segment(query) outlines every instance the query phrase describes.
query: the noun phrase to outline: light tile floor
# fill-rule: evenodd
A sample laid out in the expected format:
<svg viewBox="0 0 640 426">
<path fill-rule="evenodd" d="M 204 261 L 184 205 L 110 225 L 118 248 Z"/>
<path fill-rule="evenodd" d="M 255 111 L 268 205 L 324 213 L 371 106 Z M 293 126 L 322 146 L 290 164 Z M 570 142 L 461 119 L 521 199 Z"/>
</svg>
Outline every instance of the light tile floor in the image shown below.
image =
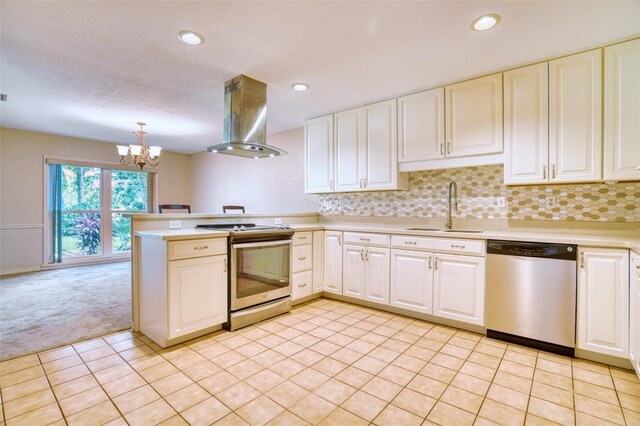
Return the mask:
<svg viewBox="0 0 640 426">
<path fill-rule="evenodd" d="M 123 332 L 61 348 L 0 363 L 0 389 L 2 400 L 1 426 L 8 425 L 182 425 L 264 425 L 369 425 L 488 425 L 493 424 L 640 425 L 640 383 L 633 372 L 490 340 L 480 335 L 328 299 L 318 299 L 296 308 L 290 313 L 232 333 L 223 331 L 163 350 L 141 334 Z"/>
</svg>

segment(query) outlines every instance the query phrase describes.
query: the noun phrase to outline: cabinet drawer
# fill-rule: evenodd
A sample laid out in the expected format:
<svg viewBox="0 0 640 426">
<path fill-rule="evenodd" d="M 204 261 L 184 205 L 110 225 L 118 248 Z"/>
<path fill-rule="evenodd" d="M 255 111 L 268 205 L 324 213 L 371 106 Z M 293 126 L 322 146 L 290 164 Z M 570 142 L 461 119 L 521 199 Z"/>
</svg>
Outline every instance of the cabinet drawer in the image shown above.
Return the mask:
<svg viewBox="0 0 640 426">
<path fill-rule="evenodd" d="M 292 274 L 292 299 L 296 299 L 310 295 L 312 292 L 312 270 Z"/>
<path fill-rule="evenodd" d="M 381 246 L 388 247 L 390 239 L 388 235 L 380 234 L 362 233 L 344 232 L 344 240 L 345 244 L 366 245 L 377 246 Z"/>
<path fill-rule="evenodd" d="M 216 239 L 208 239 L 190 240 L 170 242 L 168 244 L 168 260 L 173 260 L 208 256 L 218 254 L 226 254 L 227 250 L 227 242 L 226 238 L 218 238 Z"/>
<path fill-rule="evenodd" d="M 298 245 L 292 247 L 292 272 L 297 272 L 306 270 L 311 269 L 312 265 L 312 244 L 306 244 L 304 245 Z"/>
<path fill-rule="evenodd" d="M 476 255 L 485 255 L 485 240 L 471 240 L 457 239 L 437 238 L 423 237 L 405 236 L 393 235 L 391 241 L 392 248 L 402 248 L 416 250 L 424 250 L 442 252 Z"/>
<path fill-rule="evenodd" d="M 292 243 L 293 245 L 306 244 L 311 244 L 312 242 L 312 233 L 313 232 L 310 231 L 306 232 L 297 232 L 293 235 L 292 239 Z"/>
</svg>

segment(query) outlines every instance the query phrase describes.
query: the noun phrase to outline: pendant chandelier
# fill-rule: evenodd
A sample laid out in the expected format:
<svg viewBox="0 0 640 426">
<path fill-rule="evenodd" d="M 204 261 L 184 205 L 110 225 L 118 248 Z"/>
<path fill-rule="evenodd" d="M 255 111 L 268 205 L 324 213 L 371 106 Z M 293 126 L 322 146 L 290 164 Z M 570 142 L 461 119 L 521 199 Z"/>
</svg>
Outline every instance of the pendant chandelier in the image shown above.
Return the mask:
<svg viewBox="0 0 640 426">
<path fill-rule="evenodd" d="M 152 146 L 148 147 L 145 143 L 145 138 L 148 133 L 142 129 L 147 123 L 141 122 L 136 123 L 140 126 L 140 130 L 133 132 L 138 138 L 138 144 L 132 144 L 128 146 L 122 145 L 117 145 L 118 154 L 121 156 L 120 163 L 123 165 L 133 164 L 139 166 L 141 170 L 147 164 L 153 167 L 157 167 L 159 163 L 159 156 L 162 148 L 158 146 Z"/>
</svg>

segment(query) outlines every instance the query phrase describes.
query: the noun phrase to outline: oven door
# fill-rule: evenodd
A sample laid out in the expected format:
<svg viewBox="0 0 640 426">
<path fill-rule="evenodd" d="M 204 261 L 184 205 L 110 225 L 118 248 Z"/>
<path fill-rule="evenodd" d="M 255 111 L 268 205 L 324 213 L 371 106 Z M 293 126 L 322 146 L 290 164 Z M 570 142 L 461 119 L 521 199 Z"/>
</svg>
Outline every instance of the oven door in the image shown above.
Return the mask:
<svg viewBox="0 0 640 426">
<path fill-rule="evenodd" d="M 291 295 L 291 239 L 265 242 L 237 243 L 231 244 L 231 284 L 230 289 L 231 311 L 234 311 Z"/>
</svg>

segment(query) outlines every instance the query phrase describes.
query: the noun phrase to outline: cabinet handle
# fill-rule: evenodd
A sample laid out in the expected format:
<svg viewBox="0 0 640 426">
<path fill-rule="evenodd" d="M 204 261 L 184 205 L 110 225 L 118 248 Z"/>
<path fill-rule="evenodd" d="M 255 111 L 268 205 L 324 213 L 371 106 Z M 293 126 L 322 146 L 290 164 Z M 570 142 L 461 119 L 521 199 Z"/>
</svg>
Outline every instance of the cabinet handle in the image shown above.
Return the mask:
<svg viewBox="0 0 640 426">
<path fill-rule="evenodd" d="M 547 165 L 543 165 L 543 179 L 546 179 L 547 177 Z"/>
<path fill-rule="evenodd" d="M 361 259 L 362 261 L 366 260 L 364 258 L 364 249 L 362 249 L 361 252 Z"/>
<path fill-rule="evenodd" d="M 435 257 L 434 266 L 435 270 L 438 270 L 438 257 Z"/>
<path fill-rule="evenodd" d="M 300 257 L 299 256 L 298 261 L 301 261 L 306 260 L 306 256 L 302 257 Z"/>
<path fill-rule="evenodd" d="M 415 241 L 405 241 L 404 243 L 405 245 L 409 245 L 416 246 L 417 244 L 417 242 Z"/>
<path fill-rule="evenodd" d="M 444 155 L 444 143 L 440 143 L 440 155 Z"/>
<path fill-rule="evenodd" d="M 227 272 L 227 258 L 225 258 L 224 261 L 224 272 Z"/>
<path fill-rule="evenodd" d="M 583 251 L 580 255 L 580 267 L 583 268 L 585 267 L 584 258 L 584 253 Z"/>
<path fill-rule="evenodd" d="M 298 240 L 306 240 L 306 236 L 300 236 L 296 238 L 300 239 Z"/>
<path fill-rule="evenodd" d="M 557 165 L 553 164 L 551 170 L 551 177 L 553 180 L 556 176 L 556 166 Z"/>
<path fill-rule="evenodd" d="M 361 241 L 365 242 L 369 242 L 370 240 L 369 238 L 365 238 L 361 237 L 360 240 Z"/>
<path fill-rule="evenodd" d="M 365 249 L 364 252 L 365 250 L 365 261 L 368 261 L 368 250 Z"/>
<path fill-rule="evenodd" d="M 433 257 L 429 256 L 428 261 L 428 268 L 431 269 L 432 269 L 432 258 Z"/>
<path fill-rule="evenodd" d="M 450 154 L 451 153 L 450 144 L 451 146 L 450 142 L 447 142 L 447 154 Z"/>
<path fill-rule="evenodd" d="M 339 234 L 338 238 L 338 242 L 340 246 L 342 244 L 341 241 L 341 237 Z"/>
<path fill-rule="evenodd" d="M 364 187 L 365 189 L 368 185 L 368 178 L 364 178 Z"/>
<path fill-rule="evenodd" d="M 302 283 L 304 284 L 300 284 L 299 287 L 300 288 L 302 288 L 306 286 L 308 284 L 306 283 Z"/>
<path fill-rule="evenodd" d="M 208 245 L 205 245 L 201 246 L 194 246 L 194 250 L 203 250 L 208 249 Z"/>
<path fill-rule="evenodd" d="M 451 244 L 451 248 L 454 249 L 458 248 L 462 250 L 465 249 L 466 246 L 464 245 L 459 245 Z"/>
</svg>

